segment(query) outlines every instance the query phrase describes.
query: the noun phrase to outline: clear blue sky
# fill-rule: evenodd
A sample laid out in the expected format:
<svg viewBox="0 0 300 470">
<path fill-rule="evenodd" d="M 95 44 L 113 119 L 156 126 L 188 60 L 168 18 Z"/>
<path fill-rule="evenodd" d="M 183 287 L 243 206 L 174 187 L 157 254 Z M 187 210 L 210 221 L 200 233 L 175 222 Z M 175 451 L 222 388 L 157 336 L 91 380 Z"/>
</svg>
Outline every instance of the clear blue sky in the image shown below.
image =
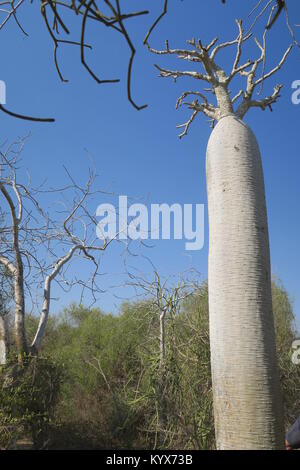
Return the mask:
<svg viewBox="0 0 300 470">
<path fill-rule="evenodd" d="M 152 63 L 175 65 L 175 61 L 161 59 L 150 55 L 142 45 L 143 36 L 155 15 L 160 11 L 162 0 L 127 0 L 128 10 L 141 9 L 154 4 L 153 15 L 132 20 L 130 30 L 135 41 L 139 46 L 133 73 L 133 95 L 138 103 L 148 102 L 149 108 L 138 113 L 129 104 L 126 97 L 126 73 L 129 50 L 117 35 L 109 34 L 98 23 L 88 30 L 87 41 L 95 44 L 93 52 L 86 52 L 90 62 L 104 78 L 121 77 L 121 84 L 98 86 L 81 66 L 79 48 L 61 45 L 58 54 L 62 69 L 69 83 L 61 84 L 53 63 L 53 46 L 42 22 L 38 4 L 25 4 L 19 12 L 19 18 L 30 37 L 24 37 L 12 20 L 1 33 L 1 66 L 0 79 L 7 83 L 7 107 L 18 112 L 56 117 L 56 124 L 38 124 L 19 121 L 1 114 L 1 141 L 32 133 L 24 154 L 24 164 L 30 171 L 34 183 L 47 177 L 50 185 L 61 184 L 64 178 L 63 165 L 67 166 L 75 177 L 81 178 L 87 162 L 85 148 L 91 154 L 97 166 L 103 187 L 133 198 L 143 198 L 152 203 L 206 203 L 205 166 L 205 149 L 211 129 L 201 116 L 192 127 L 189 136 L 181 141 L 177 137 L 176 124 L 184 122 L 188 115 L 186 110 L 175 111 L 176 98 L 185 90 L 200 85 L 180 79 L 176 84 L 166 79 L 159 79 Z M 296 106 L 291 103 L 291 83 L 300 78 L 300 50 L 294 50 L 284 69 L 266 85 L 264 92 L 268 94 L 276 83 L 284 83 L 282 96 L 273 113 L 253 109 L 245 119 L 255 132 L 261 148 L 265 176 L 273 274 L 280 277 L 294 302 L 295 312 L 300 322 L 300 301 L 299 278 L 300 254 L 299 246 L 300 232 L 299 204 L 300 198 L 299 176 L 300 172 L 299 145 L 300 105 Z M 235 18 L 244 18 L 246 23 L 249 10 L 257 1 L 228 0 L 224 6 L 220 0 L 171 0 L 169 12 L 153 35 L 151 41 L 154 47 L 162 48 L 165 38 L 169 39 L 171 47 L 183 47 L 187 38 L 200 37 L 207 43 L 216 35 L 222 40 L 229 40 L 236 36 Z M 144 251 L 152 260 L 162 274 L 176 275 L 193 265 L 205 280 L 207 274 L 208 235 L 206 206 L 206 232 L 204 248 L 198 252 L 185 252 L 184 241 L 158 241 L 151 250 Z M 272 42 L 266 67 L 271 67 L 279 59 L 291 40 L 282 17 L 268 36 Z M 112 246 L 103 259 L 103 272 L 111 274 L 103 278 L 103 289 L 122 280 L 117 274 L 123 270 L 120 248 Z M 107 310 L 113 309 L 119 301 L 110 294 L 105 292 L 99 300 L 99 306 Z M 63 296 L 51 306 L 53 313 L 76 298 L 76 290 L 72 295 Z M 300 23 L 299 0 L 289 0 L 290 16 Z M 80 24 L 71 18 L 70 23 L 74 39 L 80 38 Z M 225 54 L 221 62 L 225 67 L 231 65 L 231 55 Z M 121 295 L 130 295 L 129 291 L 123 290 Z M 149 272 L 149 265 L 141 263 Z M 250 52 L 257 51 L 251 45 Z M 186 64 L 178 63 L 180 69 Z"/>
</svg>

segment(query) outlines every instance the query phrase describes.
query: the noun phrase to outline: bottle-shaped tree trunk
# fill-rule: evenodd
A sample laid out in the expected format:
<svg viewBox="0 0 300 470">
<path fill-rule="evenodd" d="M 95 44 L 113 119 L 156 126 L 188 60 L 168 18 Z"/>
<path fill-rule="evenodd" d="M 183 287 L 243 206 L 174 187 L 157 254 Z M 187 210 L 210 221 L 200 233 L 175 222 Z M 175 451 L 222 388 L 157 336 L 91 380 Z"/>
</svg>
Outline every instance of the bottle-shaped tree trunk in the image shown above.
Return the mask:
<svg viewBox="0 0 300 470">
<path fill-rule="evenodd" d="M 231 115 L 221 119 L 212 133 L 207 147 L 207 181 L 209 224 L 209 303 L 211 358 L 216 439 L 218 449 L 275 449 L 283 446 L 282 414 L 279 377 L 277 365 L 272 308 L 269 245 L 264 183 L 260 153 L 255 136 L 246 124 L 235 116 Z"/>
</svg>

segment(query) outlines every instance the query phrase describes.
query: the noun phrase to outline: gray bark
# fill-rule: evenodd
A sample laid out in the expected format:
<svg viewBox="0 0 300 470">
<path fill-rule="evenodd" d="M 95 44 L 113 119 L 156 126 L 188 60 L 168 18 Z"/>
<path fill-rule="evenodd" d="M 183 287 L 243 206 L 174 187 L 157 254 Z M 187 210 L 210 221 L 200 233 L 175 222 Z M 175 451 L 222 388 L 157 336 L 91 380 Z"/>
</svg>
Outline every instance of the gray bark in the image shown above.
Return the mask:
<svg viewBox="0 0 300 470">
<path fill-rule="evenodd" d="M 25 303 L 24 290 L 23 267 L 22 262 L 18 259 L 14 283 L 15 310 L 15 320 L 14 324 L 15 330 L 15 335 L 18 357 L 19 364 L 23 364 L 23 362 L 28 352 L 26 337 L 25 326 Z"/>
<path fill-rule="evenodd" d="M 8 329 L 9 331 L 8 324 L 8 320 L 7 315 L 0 314 L 0 365 L 5 365 L 7 361 L 7 357 L 9 349 L 9 338 Z"/>
<path fill-rule="evenodd" d="M 207 150 L 207 180 L 209 223 L 209 303 L 211 358 L 216 438 L 218 449 L 281 449 L 284 442 L 282 408 L 272 309 L 269 244 L 263 173 L 259 148 L 254 135 L 247 125 L 233 114 L 221 118 L 210 138 Z"/>
</svg>

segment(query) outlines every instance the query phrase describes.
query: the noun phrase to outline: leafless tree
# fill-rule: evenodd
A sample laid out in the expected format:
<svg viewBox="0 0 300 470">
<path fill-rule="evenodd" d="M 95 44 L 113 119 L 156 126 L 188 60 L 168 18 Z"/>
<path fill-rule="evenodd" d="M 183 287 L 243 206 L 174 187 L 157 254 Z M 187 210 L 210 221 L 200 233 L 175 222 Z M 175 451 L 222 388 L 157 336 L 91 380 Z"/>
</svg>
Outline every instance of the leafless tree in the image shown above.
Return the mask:
<svg viewBox="0 0 300 470">
<path fill-rule="evenodd" d="M 93 190 L 96 174 L 94 169 L 88 169 L 88 179 L 85 185 L 78 184 L 66 168 L 67 183 L 64 187 L 53 189 L 45 189 L 43 184 L 36 188 L 32 187 L 29 176 L 26 182 L 19 172 L 20 156 L 24 143 L 23 139 L 0 151 L 0 194 L 2 198 L 1 204 L 4 217 L 1 229 L 0 248 L 0 263 L 9 273 L 13 280 L 14 320 L 14 332 L 19 364 L 23 364 L 28 355 L 35 354 L 39 349 L 44 335 L 51 304 L 51 289 L 54 282 L 65 292 L 79 285 L 83 296 L 87 289 L 94 300 L 101 290 L 98 280 L 101 255 L 113 240 L 100 239 L 96 238 L 96 221 L 94 216 L 89 210 L 89 204 L 93 198 L 102 192 Z M 32 342 L 28 344 L 25 328 L 26 298 L 33 309 L 42 303 L 38 327 Z M 79 274 L 70 275 L 70 262 L 79 257 L 92 265 L 87 271 L 87 278 Z M 53 207 L 46 210 L 42 207 L 44 198 L 51 199 Z M 37 300 L 33 292 L 38 291 Z"/>
<path fill-rule="evenodd" d="M 150 305 L 157 315 L 159 327 L 158 335 L 159 347 L 158 376 L 157 374 L 157 407 L 156 428 L 155 430 L 157 443 L 160 448 L 164 448 L 169 435 L 168 412 L 167 406 L 168 398 L 169 373 L 167 355 L 167 345 L 171 340 L 167 336 L 166 323 L 173 321 L 176 316 L 180 314 L 180 309 L 186 299 L 197 291 L 199 285 L 198 281 L 199 273 L 192 269 L 181 275 L 175 284 L 170 277 L 163 278 L 151 262 L 154 272 L 149 280 L 145 275 L 127 271 L 130 281 L 126 284 L 134 288 L 137 297 L 146 298 Z"/>
</svg>

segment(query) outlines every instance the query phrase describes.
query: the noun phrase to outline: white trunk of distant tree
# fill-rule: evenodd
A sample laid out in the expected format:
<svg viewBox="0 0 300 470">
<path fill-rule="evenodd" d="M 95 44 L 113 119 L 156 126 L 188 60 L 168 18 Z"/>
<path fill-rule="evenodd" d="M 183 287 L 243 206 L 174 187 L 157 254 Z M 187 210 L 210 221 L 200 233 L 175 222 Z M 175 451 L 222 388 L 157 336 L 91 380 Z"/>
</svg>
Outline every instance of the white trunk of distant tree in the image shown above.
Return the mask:
<svg viewBox="0 0 300 470">
<path fill-rule="evenodd" d="M 6 314 L 1 314 L 0 317 L 0 365 L 5 365 L 7 362 L 7 358 L 9 350 L 9 333 L 8 318 Z"/>
<path fill-rule="evenodd" d="M 13 188 L 13 192 L 17 200 L 17 204 L 14 203 L 13 198 L 5 184 L 4 181 L 0 181 L 0 190 L 6 203 L 8 204 L 11 218 L 11 250 L 14 256 L 14 263 L 12 262 L 4 256 L 0 256 L 0 262 L 7 268 L 8 268 L 14 280 L 14 297 L 15 309 L 14 324 L 15 336 L 18 358 L 18 362 L 21 366 L 28 352 L 25 329 L 25 308 L 23 264 L 19 241 L 19 227 L 22 219 L 23 211 L 23 207 L 19 191 L 13 178 L 9 185 Z"/>
<path fill-rule="evenodd" d="M 263 38 L 263 45 L 256 41 L 261 53 L 259 58 L 240 65 L 242 45 L 251 35 L 244 36 L 241 21 L 237 22 L 239 33 L 236 40 L 215 46 L 217 38 L 205 47 L 200 41 L 188 41 L 193 50 L 170 49 L 167 41 L 165 50 L 159 52 L 148 46 L 151 51 L 157 54 L 173 54 L 184 60 L 201 63 L 205 73 L 193 71 L 173 71 L 157 66 L 162 77 L 171 77 L 175 79 L 185 76 L 210 83 L 210 90 L 216 98 L 217 106 L 210 104 L 203 92 L 191 91 L 183 93 L 176 106 L 185 105 L 194 112 L 191 117 L 183 126 L 181 137 L 187 134 L 191 124 L 200 111 L 210 117 L 213 125 L 218 122 L 210 137 L 207 150 L 207 181 L 209 224 L 209 272 L 208 276 L 211 359 L 216 440 L 217 449 L 281 449 L 284 444 L 283 416 L 272 309 L 269 242 L 263 173 L 259 148 L 253 133 L 242 119 L 250 107 L 258 107 L 264 110 L 277 101 L 281 86 L 276 86 L 271 96 L 258 100 L 253 99 L 254 89 L 281 68 L 290 51 L 290 46 L 277 66 L 267 73 L 263 70 L 260 78 L 256 78 L 258 66 L 265 63 L 266 31 Z M 237 52 L 231 72 L 227 74 L 214 60 L 216 55 L 222 48 L 237 44 Z M 233 78 L 238 74 L 246 77 L 246 88 L 231 98 L 229 88 Z M 182 101 L 188 96 L 196 96 L 193 102 Z M 241 103 L 235 110 L 234 105 L 241 98 Z"/>
</svg>

